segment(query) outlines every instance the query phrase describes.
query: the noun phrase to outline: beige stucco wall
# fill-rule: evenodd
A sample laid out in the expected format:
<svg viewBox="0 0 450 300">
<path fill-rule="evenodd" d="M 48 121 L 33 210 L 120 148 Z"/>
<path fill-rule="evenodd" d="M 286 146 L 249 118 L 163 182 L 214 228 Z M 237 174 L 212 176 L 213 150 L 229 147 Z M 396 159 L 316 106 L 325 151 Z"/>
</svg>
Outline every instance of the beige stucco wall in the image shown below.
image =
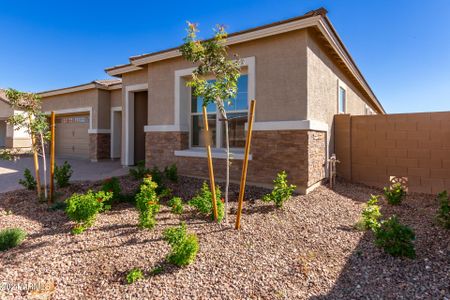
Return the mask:
<svg viewBox="0 0 450 300">
<path fill-rule="evenodd" d="M 256 121 L 306 120 L 306 36 L 306 31 L 291 32 L 231 46 L 230 53 L 236 53 L 242 58 L 255 56 L 256 65 L 255 70 L 257 107 L 256 114 Z M 169 125 L 174 124 L 175 71 L 192 67 L 192 64 L 179 57 L 153 63 L 147 65 L 147 73 L 149 97 L 148 125 Z M 128 84 L 142 83 L 146 78 L 142 71 L 123 74 L 123 91 Z M 191 101 L 185 97 L 184 101 Z"/>
<path fill-rule="evenodd" d="M 93 129 L 109 129 L 110 125 L 110 98 L 109 91 L 94 89 L 90 89 L 71 93 L 47 97 L 42 97 L 42 107 L 43 111 L 53 111 L 78 108 L 92 107 L 92 123 Z"/>
<path fill-rule="evenodd" d="M 110 91 L 111 103 L 111 107 L 121 107 L 122 105 L 122 89 L 118 89 L 116 90 L 112 90 Z"/>
<path fill-rule="evenodd" d="M 317 33 L 308 29 L 307 48 L 307 56 L 308 60 L 307 69 L 308 78 L 307 82 L 308 106 L 308 119 L 319 121 L 328 124 L 329 128 L 329 133 L 328 137 L 329 143 L 329 153 L 334 153 L 333 124 L 334 115 L 338 113 L 338 93 L 339 81 L 342 82 L 346 90 L 346 113 L 354 115 L 364 115 L 367 99 L 362 95 L 340 66 L 331 58 L 321 42 L 317 39 Z"/>
<path fill-rule="evenodd" d="M 13 111 L 11 107 L 8 103 L 5 102 L 0 100 L 0 119 L 5 119 L 9 118 L 12 114 Z"/>
</svg>

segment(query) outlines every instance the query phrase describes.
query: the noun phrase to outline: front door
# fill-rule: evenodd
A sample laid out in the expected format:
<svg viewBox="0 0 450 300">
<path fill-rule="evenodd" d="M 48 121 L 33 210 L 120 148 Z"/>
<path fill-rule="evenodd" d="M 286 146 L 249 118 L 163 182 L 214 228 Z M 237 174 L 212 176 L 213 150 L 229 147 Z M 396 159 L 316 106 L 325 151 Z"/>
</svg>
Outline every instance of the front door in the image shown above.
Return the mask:
<svg viewBox="0 0 450 300">
<path fill-rule="evenodd" d="M 135 164 L 140 161 L 145 160 L 145 135 L 144 126 L 147 125 L 147 118 L 148 110 L 147 112 L 148 94 L 147 90 L 140 92 L 135 92 L 134 99 L 134 162 Z"/>
</svg>

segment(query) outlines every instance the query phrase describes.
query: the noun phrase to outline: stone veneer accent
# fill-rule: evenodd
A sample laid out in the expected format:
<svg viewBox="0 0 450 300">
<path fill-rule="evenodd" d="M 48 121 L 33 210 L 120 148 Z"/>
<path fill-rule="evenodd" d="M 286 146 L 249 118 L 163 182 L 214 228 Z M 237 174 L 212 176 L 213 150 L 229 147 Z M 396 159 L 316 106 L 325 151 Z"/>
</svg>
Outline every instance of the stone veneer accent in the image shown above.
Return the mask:
<svg viewBox="0 0 450 300">
<path fill-rule="evenodd" d="M 247 180 L 249 184 L 270 187 L 277 173 L 284 169 L 288 175 L 288 180 L 298 186 L 298 192 L 307 193 L 309 188 L 319 182 L 325 177 L 324 166 L 326 158 L 326 132 L 321 132 L 302 130 L 283 130 L 281 131 L 254 131 L 251 150 L 252 158 L 249 163 Z M 179 173 L 184 175 L 204 178 L 208 178 L 207 162 L 206 158 L 187 157 L 175 156 L 173 151 L 188 149 L 188 132 L 146 132 L 146 163 L 148 167 L 156 166 L 162 168 L 173 163 L 177 164 Z M 219 181 L 225 178 L 226 159 L 213 159 L 215 176 Z M 231 165 L 230 172 L 231 181 L 239 183 L 241 174 L 242 160 L 233 160 Z"/>
<path fill-rule="evenodd" d="M 109 159 L 110 157 L 110 134 L 108 133 L 99 133 L 95 134 L 89 134 L 89 153 L 91 161 L 96 161 L 102 159 Z"/>
</svg>

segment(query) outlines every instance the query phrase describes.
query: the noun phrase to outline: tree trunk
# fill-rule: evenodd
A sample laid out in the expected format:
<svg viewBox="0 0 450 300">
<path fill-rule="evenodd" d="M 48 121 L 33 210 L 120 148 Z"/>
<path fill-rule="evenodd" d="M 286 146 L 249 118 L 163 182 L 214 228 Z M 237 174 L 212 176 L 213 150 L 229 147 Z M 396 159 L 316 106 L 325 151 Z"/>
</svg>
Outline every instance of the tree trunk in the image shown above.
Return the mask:
<svg viewBox="0 0 450 300">
<path fill-rule="evenodd" d="M 230 158 L 229 139 L 228 120 L 227 115 L 225 109 L 223 100 L 219 99 L 216 99 L 217 105 L 220 112 L 221 113 L 225 123 L 225 127 L 226 149 L 226 176 L 225 197 L 225 210 L 224 208 L 225 223 L 228 224 L 228 212 L 229 194 L 229 190 L 230 168 Z"/>
<path fill-rule="evenodd" d="M 38 151 L 37 146 L 36 136 L 34 132 L 30 129 L 30 133 L 32 144 L 33 157 L 34 163 L 36 180 L 37 188 L 37 192 L 38 198 L 41 198 L 41 185 L 39 167 Z M 30 115 L 28 115 L 29 123 L 30 127 L 31 125 L 32 119 Z"/>
<path fill-rule="evenodd" d="M 43 134 L 44 133 L 40 132 L 41 146 L 42 150 L 43 162 L 44 182 L 44 193 L 45 199 L 48 199 L 47 188 L 47 171 L 45 151 L 45 146 L 44 141 Z"/>
</svg>

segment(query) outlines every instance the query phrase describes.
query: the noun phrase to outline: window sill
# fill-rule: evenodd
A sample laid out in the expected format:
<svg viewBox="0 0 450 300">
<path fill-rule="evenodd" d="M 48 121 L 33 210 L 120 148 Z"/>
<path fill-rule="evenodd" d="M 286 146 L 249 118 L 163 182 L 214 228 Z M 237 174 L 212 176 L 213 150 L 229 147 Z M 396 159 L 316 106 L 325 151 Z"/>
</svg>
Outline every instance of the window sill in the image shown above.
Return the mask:
<svg viewBox="0 0 450 300">
<path fill-rule="evenodd" d="M 207 156 L 206 149 L 188 149 L 184 150 L 178 150 L 174 151 L 174 155 L 176 156 L 183 157 L 197 157 L 206 158 Z M 226 154 L 224 149 L 212 149 L 212 158 L 217 159 L 226 159 Z M 244 151 L 242 150 L 231 150 L 230 157 L 230 159 L 239 160 L 243 160 L 244 158 Z M 252 154 L 249 155 L 249 160 L 252 160 Z"/>
</svg>

